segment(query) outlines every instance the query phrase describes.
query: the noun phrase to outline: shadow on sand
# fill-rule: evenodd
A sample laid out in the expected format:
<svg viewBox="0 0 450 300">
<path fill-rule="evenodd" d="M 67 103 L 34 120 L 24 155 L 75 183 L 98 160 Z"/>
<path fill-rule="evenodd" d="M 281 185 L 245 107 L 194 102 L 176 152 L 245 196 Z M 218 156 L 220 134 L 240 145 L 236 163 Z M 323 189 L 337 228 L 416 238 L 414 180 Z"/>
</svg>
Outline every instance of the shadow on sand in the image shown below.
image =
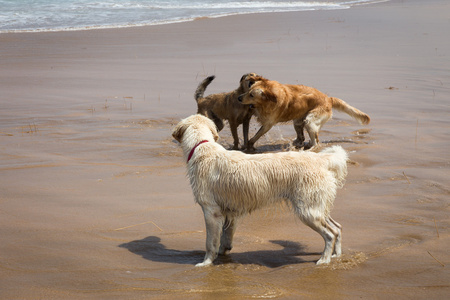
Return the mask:
<svg viewBox="0 0 450 300">
<path fill-rule="evenodd" d="M 272 268 L 282 267 L 280 266 L 310 262 L 315 262 L 319 257 L 312 260 L 306 260 L 298 256 L 320 256 L 321 253 L 304 252 L 305 247 L 298 243 L 290 241 L 280 240 L 272 240 L 271 243 L 284 247 L 280 250 L 269 250 L 253 251 L 242 253 L 231 253 L 225 256 L 220 256 L 216 259 L 215 264 L 255 264 Z M 141 256 L 145 259 L 157 262 L 175 263 L 182 264 L 190 264 L 194 265 L 202 261 L 205 254 L 205 251 L 187 251 L 171 249 L 167 249 L 161 242 L 161 238 L 154 236 L 150 236 L 143 239 L 121 244 L 119 247 L 125 248 L 133 253 Z"/>
<path fill-rule="evenodd" d="M 295 146 L 291 143 L 288 142 L 286 143 L 262 144 L 256 145 L 256 152 L 246 152 L 252 154 L 260 154 L 274 152 L 298 151 L 310 150 L 310 146 L 309 141 L 305 143 L 301 147 Z M 356 141 L 349 139 L 342 138 L 342 139 L 325 140 L 321 141 L 318 147 L 313 152 L 320 152 L 323 148 L 330 147 L 334 145 L 339 145 L 343 143 L 352 144 L 368 144 L 364 141 Z"/>
</svg>

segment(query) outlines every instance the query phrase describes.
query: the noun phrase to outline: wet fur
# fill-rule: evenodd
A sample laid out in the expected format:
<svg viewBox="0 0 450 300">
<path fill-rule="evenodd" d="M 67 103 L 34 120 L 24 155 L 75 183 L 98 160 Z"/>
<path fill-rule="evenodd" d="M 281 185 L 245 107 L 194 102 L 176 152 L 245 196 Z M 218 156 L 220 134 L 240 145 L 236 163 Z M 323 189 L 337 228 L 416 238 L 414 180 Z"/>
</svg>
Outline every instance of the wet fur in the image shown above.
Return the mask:
<svg viewBox="0 0 450 300">
<path fill-rule="evenodd" d="M 250 155 L 239 151 L 229 151 L 217 143 L 218 135 L 215 124 L 205 116 L 195 115 L 182 120 L 174 129 L 172 135 L 181 145 L 186 160 L 192 150 L 200 141 L 209 141 L 196 147 L 191 158 L 187 163 L 187 172 L 196 202 L 201 206 L 204 214 L 207 235 L 206 240 L 206 254 L 203 262 L 196 266 L 205 266 L 211 264 L 219 254 L 224 254 L 232 249 L 232 242 L 238 218 L 260 208 L 282 201 L 287 202 L 301 221 L 319 233 L 325 241 L 325 249 L 317 264 L 328 263 L 333 255 L 341 256 L 341 226 L 331 218 L 330 213 L 338 188 L 342 187 L 347 173 L 347 153 L 341 146 L 334 146 L 319 153 L 298 151 Z"/>
<path fill-rule="evenodd" d="M 253 84 L 248 92 L 240 96 L 239 99 L 243 104 L 250 104 L 255 107 L 257 119 L 262 125 L 258 132 L 249 141 L 247 145 L 247 151 L 251 152 L 255 150 L 254 145 L 256 141 L 276 124 L 282 122 L 294 121 L 294 125 L 297 135 L 294 145 L 301 147 L 305 145 L 304 128 L 310 137 L 310 147 L 316 146 L 319 142 L 318 134 L 321 128 L 332 116 L 332 109 L 344 112 L 357 120 L 362 124 L 368 124 L 370 120 L 369 116 L 338 98 L 330 97 L 314 88 L 302 85 L 288 85 L 266 79 L 261 77 Z"/>
<path fill-rule="evenodd" d="M 247 147 L 249 126 L 250 120 L 253 114 L 253 109 L 248 105 L 244 105 L 238 101 L 238 96 L 248 91 L 250 86 L 255 82 L 250 79 L 258 76 L 253 73 L 243 74 L 240 80 L 239 87 L 233 91 L 225 93 L 211 94 L 204 98 L 204 93 L 208 85 L 214 80 L 215 76 L 210 76 L 204 79 L 198 86 L 194 96 L 197 102 L 197 113 L 205 116 L 213 120 L 218 130 L 221 131 L 224 126 L 223 120 L 228 120 L 233 138 L 234 142 L 233 149 L 237 150 L 239 146 L 239 139 L 237 129 L 240 124 L 243 124 L 244 149 Z"/>
</svg>

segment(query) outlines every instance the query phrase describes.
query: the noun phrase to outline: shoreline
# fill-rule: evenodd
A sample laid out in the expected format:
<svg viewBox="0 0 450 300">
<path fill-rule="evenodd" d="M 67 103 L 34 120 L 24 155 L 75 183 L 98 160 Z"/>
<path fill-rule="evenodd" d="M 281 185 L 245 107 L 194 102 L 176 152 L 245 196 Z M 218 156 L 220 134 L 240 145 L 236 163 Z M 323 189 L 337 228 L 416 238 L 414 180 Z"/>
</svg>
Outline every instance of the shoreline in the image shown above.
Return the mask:
<svg viewBox="0 0 450 300">
<path fill-rule="evenodd" d="M 115 29 L 131 28 L 153 26 L 157 26 L 191 22 L 203 19 L 213 19 L 234 16 L 238 16 L 258 14 L 266 14 L 279 13 L 292 12 L 294 13 L 310 11 L 333 10 L 350 9 L 354 6 L 371 5 L 392 1 L 390 0 L 365 0 L 368 1 L 373 1 L 368 3 L 359 3 L 351 4 L 352 6 L 344 8 L 310 9 L 306 9 L 295 11 L 290 10 L 282 11 L 260 12 L 257 11 L 253 12 L 244 12 L 224 13 L 213 15 L 188 18 L 171 20 L 165 20 L 152 22 L 117 25 L 110 24 L 108 25 L 88 25 L 81 27 L 65 27 L 57 28 L 19 29 L 10 29 L 0 30 L 0 34 L 5 33 L 31 33 L 54 32 L 61 32 L 84 31 L 94 30 Z"/>
<path fill-rule="evenodd" d="M 200 20 L 180 24 L 85 31 L 0 34 L 0 234 L 0 297 L 10 299 L 137 298 L 180 299 L 205 297 L 235 299 L 249 297 L 300 298 L 376 298 L 403 297 L 444 299 L 449 294 L 448 249 L 450 243 L 449 220 L 450 142 L 448 138 L 450 41 L 443 38 L 449 31 L 447 0 L 405 1 L 400 0 L 342 10 L 259 14 Z M 208 75 L 217 75 L 204 95 L 236 89 L 240 77 L 250 71 L 284 83 L 305 84 L 342 99 L 371 116 L 371 124 L 362 127 L 348 116 L 337 112 L 322 128 L 319 139 L 328 145 L 340 144 L 349 152 L 350 160 L 346 184 L 338 193 L 332 213 L 334 219 L 343 225 L 343 257 L 324 267 L 314 266 L 324 246 L 321 237 L 298 221 L 285 206 L 278 206 L 253 213 L 240 221 L 230 256 L 222 258 L 211 268 L 194 268 L 203 257 L 205 238 L 203 215 L 193 200 L 180 147 L 171 137 L 171 130 L 179 120 L 197 112 L 193 94 L 199 82 Z M 260 152 L 285 151 L 296 136 L 292 123 L 276 125 L 255 145 Z M 233 140 L 226 124 L 218 142 L 229 148 Z M 260 127 L 252 120 L 250 136 Z"/>
</svg>

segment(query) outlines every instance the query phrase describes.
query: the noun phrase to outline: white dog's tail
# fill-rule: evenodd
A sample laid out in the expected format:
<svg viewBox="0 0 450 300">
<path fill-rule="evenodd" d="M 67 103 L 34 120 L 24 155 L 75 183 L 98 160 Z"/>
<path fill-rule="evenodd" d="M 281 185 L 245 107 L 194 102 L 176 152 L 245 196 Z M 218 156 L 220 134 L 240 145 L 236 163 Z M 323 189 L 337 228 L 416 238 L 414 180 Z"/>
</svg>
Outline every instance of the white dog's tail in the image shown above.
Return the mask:
<svg viewBox="0 0 450 300">
<path fill-rule="evenodd" d="M 333 172 L 335 177 L 337 181 L 337 185 L 340 189 L 343 185 L 347 174 L 347 165 L 348 155 L 346 151 L 340 146 L 336 145 L 325 149 L 319 153 L 325 153 L 330 154 L 328 162 L 328 169 Z"/>
<path fill-rule="evenodd" d="M 204 93 L 207 87 L 215 78 L 215 76 L 213 75 L 204 79 L 198 86 L 195 92 L 194 97 L 198 104 L 198 101 L 199 99 L 204 97 Z"/>
</svg>

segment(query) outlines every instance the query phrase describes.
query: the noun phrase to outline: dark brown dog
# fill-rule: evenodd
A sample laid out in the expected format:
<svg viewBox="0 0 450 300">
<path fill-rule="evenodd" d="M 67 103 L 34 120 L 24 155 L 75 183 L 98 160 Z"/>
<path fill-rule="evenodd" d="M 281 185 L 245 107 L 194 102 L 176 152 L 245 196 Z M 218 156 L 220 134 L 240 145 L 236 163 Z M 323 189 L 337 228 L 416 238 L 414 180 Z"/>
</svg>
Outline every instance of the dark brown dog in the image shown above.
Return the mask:
<svg viewBox="0 0 450 300">
<path fill-rule="evenodd" d="M 276 124 L 280 122 L 294 121 L 294 127 L 297 134 L 297 138 L 294 142 L 295 146 L 302 147 L 305 139 L 303 131 L 305 128 L 310 138 L 310 147 L 314 147 L 319 143 L 318 134 L 321 128 L 332 116 L 332 109 L 344 112 L 357 120 L 362 124 L 368 124 L 370 120 L 369 116 L 338 98 L 330 97 L 314 88 L 301 85 L 287 85 L 274 81 L 259 77 L 251 87 L 248 92 L 241 95 L 238 99 L 241 103 L 255 106 L 256 114 L 258 120 L 262 125 L 256 135 L 247 142 L 247 151 L 251 152 L 255 151 L 254 146 L 256 141 Z"/>
<path fill-rule="evenodd" d="M 243 123 L 244 149 L 247 148 L 249 124 L 254 111 L 250 105 L 244 105 L 238 101 L 238 96 L 247 92 L 258 77 L 255 73 L 249 73 L 243 75 L 240 80 L 240 85 L 236 90 L 226 93 L 212 94 L 205 97 L 203 96 L 207 86 L 214 80 L 215 76 L 210 76 L 204 79 L 198 86 L 195 92 L 195 98 L 197 102 L 198 109 L 197 113 L 205 116 L 214 121 L 218 131 L 220 131 L 224 128 L 223 120 L 228 120 L 234 141 L 234 145 L 232 149 L 237 150 L 239 147 L 239 139 L 237 131 L 237 127 Z"/>
</svg>

